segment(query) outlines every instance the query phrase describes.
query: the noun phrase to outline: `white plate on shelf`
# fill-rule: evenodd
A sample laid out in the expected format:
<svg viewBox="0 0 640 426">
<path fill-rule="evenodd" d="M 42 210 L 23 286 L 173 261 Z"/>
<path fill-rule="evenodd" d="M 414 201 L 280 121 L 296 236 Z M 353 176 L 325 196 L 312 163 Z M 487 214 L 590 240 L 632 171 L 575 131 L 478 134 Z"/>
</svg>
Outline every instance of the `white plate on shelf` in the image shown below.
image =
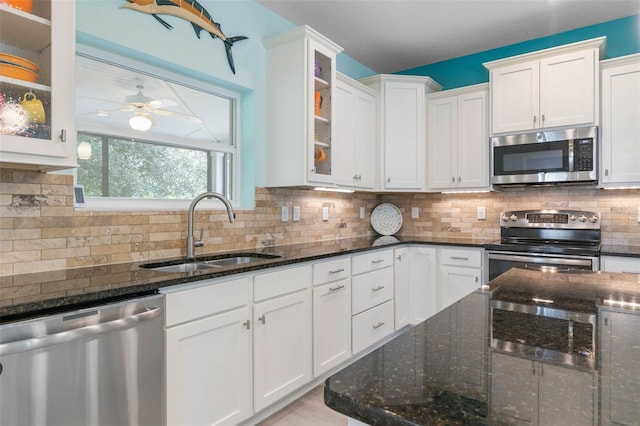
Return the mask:
<svg viewBox="0 0 640 426">
<path fill-rule="evenodd" d="M 371 225 L 376 232 L 382 235 L 392 235 L 398 232 L 402 226 L 403 222 L 402 214 L 398 207 L 390 203 L 382 203 L 373 210 L 371 217 Z"/>
</svg>

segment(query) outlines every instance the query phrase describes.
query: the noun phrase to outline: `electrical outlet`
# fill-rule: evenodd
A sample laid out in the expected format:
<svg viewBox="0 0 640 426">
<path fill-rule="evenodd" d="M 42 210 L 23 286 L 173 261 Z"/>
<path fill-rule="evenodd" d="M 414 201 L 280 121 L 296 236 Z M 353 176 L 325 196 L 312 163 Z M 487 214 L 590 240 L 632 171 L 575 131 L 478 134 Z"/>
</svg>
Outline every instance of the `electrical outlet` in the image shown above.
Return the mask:
<svg viewBox="0 0 640 426">
<path fill-rule="evenodd" d="M 282 222 L 288 222 L 289 218 L 288 206 L 282 206 L 281 211 L 281 218 Z"/>
<path fill-rule="evenodd" d="M 300 207 L 298 206 L 293 206 L 293 221 L 295 222 L 299 222 L 300 220 Z"/>
<path fill-rule="evenodd" d="M 640 223 L 640 207 L 638 207 L 637 216 L 637 222 Z M 640 281 L 640 277 L 639 275 L 639 279 Z"/>
<path fill-rule="evenodd" d="M 360 216 L 359 214 L 360 219 L 365 219 L 366 215 L 365 217 L 365 207 L 360 207 Z"/>
<path fill-rule="evenodd" d="M 414 219 L 418 219 L 419 217 L 419 210 L 421 210 L 417 207 L 412 207 L 411 210 L 411 218 Z"/>
<path fill-rule="evenodd" d="M 328 221 L 329 219 L 329 207 L 326 207 L 326 206 L 322 208 L 322 220 L 324 221 Z"/>
<path fill-rule="evenodd" d="M 480 220 L 485 220 L 486 218 L 486 210 L 484 206 L 481 206 L 477 207 L 477 219 Z"/>
</svg>

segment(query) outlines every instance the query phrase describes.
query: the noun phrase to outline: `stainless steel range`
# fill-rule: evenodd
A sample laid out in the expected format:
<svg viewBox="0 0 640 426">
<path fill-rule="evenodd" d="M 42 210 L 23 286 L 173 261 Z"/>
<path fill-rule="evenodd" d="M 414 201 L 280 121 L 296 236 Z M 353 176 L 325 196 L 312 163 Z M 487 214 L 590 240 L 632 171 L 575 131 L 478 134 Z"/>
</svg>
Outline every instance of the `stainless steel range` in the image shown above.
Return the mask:
<svg viewBox="0 0 640 426">
<path fill-rule="evenodd" d="M 601 236 L 600 223 L 600 214 L 596 212 L 572 210 L 519 210 L 502 212 L 500 216 L 501 240 L 485 245 L 488 261 L 488 275 L 489 281 L 514 267 L 530 269 L 569 272 L 574 271 L 595 271 L 599 269 L 599 253 Z"/>
</svg>

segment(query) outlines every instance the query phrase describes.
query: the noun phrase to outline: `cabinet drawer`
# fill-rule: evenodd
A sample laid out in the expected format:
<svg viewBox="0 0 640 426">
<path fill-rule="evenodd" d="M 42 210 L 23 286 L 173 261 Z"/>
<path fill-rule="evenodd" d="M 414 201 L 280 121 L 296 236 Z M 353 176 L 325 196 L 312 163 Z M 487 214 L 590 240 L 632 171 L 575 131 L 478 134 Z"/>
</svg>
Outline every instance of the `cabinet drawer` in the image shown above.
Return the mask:
<svg viewBox="0 0 640 426">
<path fill-rule="evenodd" d="M 208 285 L 168 294 L 165 297 L 166 315 L 165 313 L 166 328 L 171 326 L 207 316 L 248 304 L 250 300 L 250 277 L 220 282 L 213 282 Z"/>
<path fill-rule="evenodd" d="M 601 264 L 601 270 L 607 272 L 617 272 L 636 273 L 640 273 L 640 258 L 623 257 L 609 256 L 602 256 L 600 260 Z"/>
<path fill-rule="evenodd" d="M 259 274 L 254 277 L 254 301 L 259 301 L 311 287 L 312 273 L 312 268 L 310 264 L 305 266 L 289 268 L 263 274 Z"/>
<path fill-rule="evenodd" d="M 478 249 L 464 249 L 460 248 L 452 249 L 446 249 L 442 248 L 440 251 L 440 264 L 444 265 L 461 266 L 476 267 L 480 268 L 482 265 L 482 250 Z"/>
<path fill-rule="evenodd" d="M 313 266 L 313 285 L 319 285 L 340 280 L 349 277 L 351 274 L 351 259 L 347 257 L 328 261 L 316 263 Z"/>
<path fill-rule="evenodd" d="M 352 257 L 352 274 L 355 275 L 391 266 L 393 265 L 393 250 L 386 250 L 384 251 L 379 251 L 358 255 Z"/>
<path fill-rule="evenodd" d="M 352 313 L 356 314 L 393 298 L 393 268 L 386 268 L 380 270 L 356 276 L 352 278 Z"/>
<path fill-rule="evenodd" d="M 356 315 L 352 319 L 352 349 L 354 354 L 368 347 L 394 331 L 394 317 L 393 302 L 389 301 Z"/>
</svg>

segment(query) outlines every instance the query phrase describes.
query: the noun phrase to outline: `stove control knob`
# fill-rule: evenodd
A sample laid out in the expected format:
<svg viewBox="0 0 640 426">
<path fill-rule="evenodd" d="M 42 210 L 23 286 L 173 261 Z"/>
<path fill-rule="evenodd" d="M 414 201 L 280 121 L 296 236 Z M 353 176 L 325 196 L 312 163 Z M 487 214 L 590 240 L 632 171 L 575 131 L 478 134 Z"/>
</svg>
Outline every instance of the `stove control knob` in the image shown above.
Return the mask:
<svg viewBox="0 0 640 426">
<path fill-rule="evenodd" d="M 591 223 L 595 223 L 599 220 L 598 219 L 594 214 L 593 216 L 589 218 L 589 220 Z"/>
<path fill-rule="evenodd" d="M 585 222 L 587 221 L 587 217 L 583 215 L 582 214 L 579 218 L 580 223 L 581 222 Z"/>
<path fill-rule="evenodd" d="M 502 221 L 506 222 L 507 221 L 509 220 L 509 216 L 505 214 L 505 215 L 502 216 Z"/>
<path fill-rule="evenodd" d="M 569 218 L 570 221 L 575 222 L 577 218 L 575 215 L 571 215 Z"/>
<path fill-rule="evenodd" d="M 513 222 L 517 221 L 518 218 L 515 214 L 510 216 L 511 221 L 515 221 Z"/>
</svg>

